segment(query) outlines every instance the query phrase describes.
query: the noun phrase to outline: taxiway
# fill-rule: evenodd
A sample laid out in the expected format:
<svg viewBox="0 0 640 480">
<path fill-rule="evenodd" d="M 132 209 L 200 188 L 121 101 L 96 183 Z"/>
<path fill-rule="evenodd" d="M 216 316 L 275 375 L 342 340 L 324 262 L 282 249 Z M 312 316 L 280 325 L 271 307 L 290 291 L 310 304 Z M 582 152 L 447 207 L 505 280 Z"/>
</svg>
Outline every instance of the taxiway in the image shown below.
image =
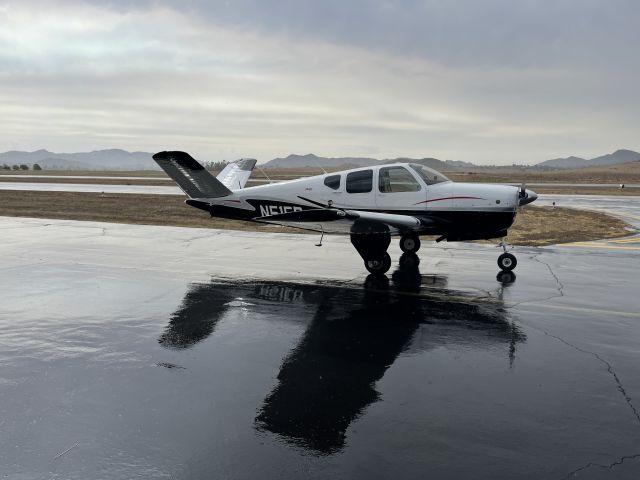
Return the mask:
<svg viewBox="0 0 640 480">
<path fill-rule="evenodd" d="M 639 238 L 625 241 L 633 249 L 572 247 L 518 248 L 517 278 L 496 277 L 498 248 L 471 244 L 424 245 L 417 270 L 393 266 L 386 282 L 368 277 L 346 237 L 325 237 L 325 246 L 317 249 L 311 236 L 0 217 L 2 237 L 0 332 L 0 461 L 5 478 L 256 478 L 370 478 L 634 478 L 640 473 L 640 304 L 637 287 Z M 393 241 L 390 252 L 396 261 L 401 253 Z"/>
</svg>

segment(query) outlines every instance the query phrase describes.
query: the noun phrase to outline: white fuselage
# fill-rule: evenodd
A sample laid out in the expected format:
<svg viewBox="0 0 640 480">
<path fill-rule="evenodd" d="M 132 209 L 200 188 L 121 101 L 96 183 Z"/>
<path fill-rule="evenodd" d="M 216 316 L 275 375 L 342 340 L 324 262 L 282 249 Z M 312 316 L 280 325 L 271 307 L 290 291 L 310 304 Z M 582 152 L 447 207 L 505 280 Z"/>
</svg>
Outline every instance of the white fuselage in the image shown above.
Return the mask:
<svg viewBox="0 0 640 480">
<path fill-rule="evenodd" d="M 255 216 L 263 216 L 289 212 L 299 207 L 313 206 L 306 199 L 323 204 L 329 204 L 337 208 L 404 213 L 454 211 L 497 212 L 516 211 L 519 200 L 519 188 L 513 186 L 472 183 L 460 183 L 447 180 L 427 185 L 425 180 L 406 164 L 392 164 L 396 168 L 403 168 L 415 183 L 410 186 L 411 191 L 386 191 L 381 187 L 380 170 L 386 166 L 367 167 L 326 174 L 278 183 L 258 186 L 233 191 L 232 195 L 220 198 L 207 199 L 208 204 L 226 206 L 246 210 L 255 211 L 255 206 L 246 201 L 250 199 L 260 201 L 260 211 L 255 212 Z M 371 171 L 371 188 L 366 191 L 358 192 L 350 191 L 347 178 L 351 173 Z M 325 184 L 328 177 L 339 177 L 337 188 L 333 188 Z"/>
</svg>

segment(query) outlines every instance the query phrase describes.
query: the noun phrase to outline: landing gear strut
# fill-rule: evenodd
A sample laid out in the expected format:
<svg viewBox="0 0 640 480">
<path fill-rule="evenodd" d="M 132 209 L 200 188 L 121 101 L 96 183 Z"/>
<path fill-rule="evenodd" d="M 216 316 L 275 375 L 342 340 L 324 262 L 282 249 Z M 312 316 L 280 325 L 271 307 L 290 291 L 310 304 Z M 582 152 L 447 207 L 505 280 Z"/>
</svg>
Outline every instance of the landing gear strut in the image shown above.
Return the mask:
<svg viewBox="0 0 640 480">
<path fill-rule="evenodd" d="M 515 256 L 511 254 L 506 252 L 506 244 L 503 238 L 499 244 L 503 249 L 504 253 L 499 256 L 497 262 L 500 269 L 505 272 L 510 272 L 515 268 L 517 264 L 517 260 Z"/>
<path fill-rule="evenodd" d="M 420 240 L 418 236 L 412 236 L 406 235 L 408 236 L 402 236 L 400 240 L 400 246 L 401 250 L 405 253 L 415 253 L 419 250 L 421 245 Z"/>
</svg>

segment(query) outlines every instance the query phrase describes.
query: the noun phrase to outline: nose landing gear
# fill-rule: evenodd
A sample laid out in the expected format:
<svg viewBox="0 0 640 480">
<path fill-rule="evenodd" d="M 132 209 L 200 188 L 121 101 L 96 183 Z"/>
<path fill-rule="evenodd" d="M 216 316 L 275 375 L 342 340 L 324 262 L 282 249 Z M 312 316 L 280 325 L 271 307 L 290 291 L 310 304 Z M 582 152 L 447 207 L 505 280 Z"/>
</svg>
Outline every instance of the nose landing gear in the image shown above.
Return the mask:
<svg viewBox="0 0 640 480">
<path fill-rule="evenodd" d="M 503 238 L 499 244 L 503 249 L 504 253 L 499 256 L 497 262 L 500 269 L 505 272 L 510 272 L 515 268 L 517 264 L 517 260 L 515 256 L 511 254 L 506 252 L 506 244 Z"/>
</svg>

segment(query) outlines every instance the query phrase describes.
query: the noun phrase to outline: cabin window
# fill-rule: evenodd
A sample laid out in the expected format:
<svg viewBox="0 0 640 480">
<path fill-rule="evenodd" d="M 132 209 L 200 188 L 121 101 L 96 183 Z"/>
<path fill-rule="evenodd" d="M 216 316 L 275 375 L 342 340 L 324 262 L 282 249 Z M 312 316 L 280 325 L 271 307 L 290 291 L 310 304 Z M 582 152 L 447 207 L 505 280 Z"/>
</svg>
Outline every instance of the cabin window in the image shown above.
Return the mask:
<svg viewBox="0 0 640 480">
<path fill-rule="evenodd" d="M 408 192 L 420 191 L 421 187 L 419 183 L 409 171 L 403 167 L 397 166 L 395 167 L 385 167 L 380 169 L 379 174 L 379 191 L 383 193 Z"/>
<path fill-rule="evenodd" d="M 340 185 L 341 176 L 339 175 L 330 175 L 332 176 L 327 176 L 324 180 L 324 185 L 328 187 L 335 190 L 339 189 Z"/>
<path fill-rule="evenodd" d="M 372 191 L 373 170 L 364 170 L 362 171 L 358 171 L 347 174 L 346 185 L 346 191 L 349 193 L 366 193 Z"/>
</svg>

